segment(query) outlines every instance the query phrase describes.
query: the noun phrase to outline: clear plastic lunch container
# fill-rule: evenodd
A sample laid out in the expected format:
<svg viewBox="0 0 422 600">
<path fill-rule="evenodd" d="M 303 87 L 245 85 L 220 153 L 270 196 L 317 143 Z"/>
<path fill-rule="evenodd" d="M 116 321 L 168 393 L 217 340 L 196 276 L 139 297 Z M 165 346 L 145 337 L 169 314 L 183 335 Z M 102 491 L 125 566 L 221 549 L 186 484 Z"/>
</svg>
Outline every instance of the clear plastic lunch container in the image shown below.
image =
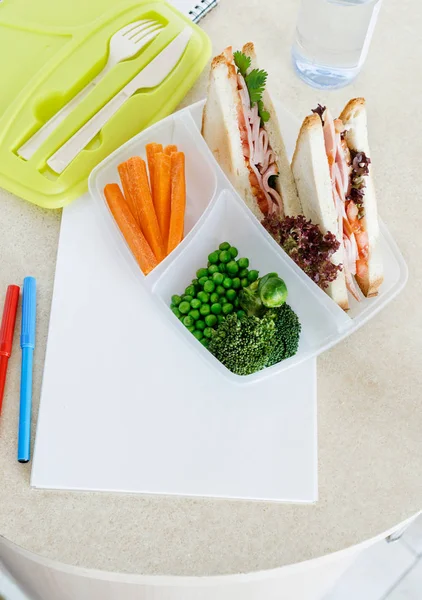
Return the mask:
<svg viewBox="0 0 422 600">
<path fill-rule="evenodd" d="M 96 167 L 89 179 L 89 189 L 97 207 L 101 223 L 110 239 L 139 283 L 147 287 L 155 300 L 155 307 L 179 333 L 181 346 L 188 343 L 200 359 L 204 360 L 222 376 L 238 384 L 252 383 L 277 374 L 325 351 L 355 331 L 395 297 L 405 285 L 407 278 L 407 267 L 386 226 L 381 223 L 381 243 L 385 267 L 385 278 L 378 297 L 359 301 L 352 300 L 347 314 L 299 268 L 271 237 L 243 202 L 222 171 L 201 135 L 200 128 L 204 102 L 200 102 L 180 111 L 142 132 L 117 150 Z M 288 290 L 288 302 L 299 317 L 302 327 L 299 349 L 295 356 L 251 375 L 241 376 L 232 373 L 209 352 L 186 328 L 170 310 L 171 296 L 182 292 L 195 276 L 196 271 L 207 264 L 207 257 L 224 240 L 238 248 L 240 256 L 249 257 L 250 268 L 258 270 L 261 276 L 269 272 L 276 272 L 285 280 Z M 185 222 L 185 237 L 178 247 L 147 276 L 142 273 L 115 221 L 106 203 L 103 191 L 107 183 L 120 183 L 117 166 L 135 154 L 146 158 L 145 147 L 148 142 L 176 144 L 186 155 L 187 200 Z M 293 150 L 300 123 L 280 107 L 278 113 L 287 150 Z"/>
</svg>

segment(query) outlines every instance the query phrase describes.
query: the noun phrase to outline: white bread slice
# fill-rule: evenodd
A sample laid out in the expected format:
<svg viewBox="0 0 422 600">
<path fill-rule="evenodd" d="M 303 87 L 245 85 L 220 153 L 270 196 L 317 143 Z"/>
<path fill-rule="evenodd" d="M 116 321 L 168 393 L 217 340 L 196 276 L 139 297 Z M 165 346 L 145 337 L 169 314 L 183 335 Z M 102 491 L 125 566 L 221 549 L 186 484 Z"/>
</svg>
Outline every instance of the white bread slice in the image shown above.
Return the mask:
<svg viewBox="0 0 422 600">
<path fill-rule="evenodd" d="M 283 202 L 284 211 L 286 215 L 293 216 L 301 214 L 301 207 L 295 183 L 281 133 L 278 118 L 268 90 L 268 82 L 262 97 L 265 109 L 270 113 L 270 119 L 266 122 L 264 127 L 268 135 L 270 144 L 277 157 L 276 161 L 279 169 L 279 175 L 276 180 L 276 189 L 282 198 Z M 245 55 L 251 58 L 251 66 L 249 70 L 259 69 L 254 44 L 250 42 L 243 46 L 242 51 Z"/>
<path fill-rule="evenodd" d="M 250 182 L 248 166 L 243 154 L 242 143 L 238 123 L 238 109 L 241 103 L 237 87 L 236 69 L 234 63 L 230 61 L 228 57 L 231 52 L 231 47 L 225 52 L 214 58 L 212 62 L 209 81 L 207 101 L 203 111 L 202 132 L 204 138 L 224 172 L 252 212 L 260 221 L 265 217 L 258 205 Z M 300 214 L 300 206 L 294 181 L 283 143 L 276 114 L 267 91 L 263 98 L 265 107 L 270 113 L 270 121 L 264 125 L 268 133 L 271 145 L 277 157 L 277 164 L 280 175 L 277 179 L 277 189 L 283 198 L 285 214 Z M 253 64 L 256 69 L 256 57 L 253 44 L 249 43 L 243 47 L 242 52 L 250 56 Z"/>
<path fill-rule="evenodd" d="M 376 196 L 372 172 L 373 172 L 372 162 L 369 166 L 369 174 L 365 179 L 366 186 L 363 204 L 365 213 L 364 221 L 369 240 L 368 274 L 363 278 L 356 276 L 356 280 L 363 294 L 368 297 L 376 296 L 383 281 L 383 265 L 379 241 L 379 229 Z M 343 122 L 346 128 L 345 138 L 348 145 L 352 150 L 365 152 L 367 157 L 371 157 L 368 140 L 367 129 L 367 117 L 364 97 L 350 100 L 339 117 Z"/>
<path fill-rule="evenodd" d="M 222 54 L 213 59 L 211 67 L 207 100 L 203 113 L 202 128 L 202 134 L 220 166 L 226 175 L 255 216 L 261 221 L 264 216 L 255 199 L 249 180 L 249 171 L 243 153 L 242 144 L 238 124 L 237 111 L 241 101 L 237 89 L 236 72 L 234 66 L 230 65 L 226 56 Z"/>
<path fill-rule="evenodd" d="M 334 234 L 340 243 L 340 248 L 332 257 L 332 263 L 337 264 L 343 264 L 344 247 L 340 234 L 337 213 L 333 198 L 332 185 L 326 153 L 323 131 L 320 117 L 316 113 L 305 118 L 300 131 L 292 161 L 292 168 L 302 208 L 303 214 L 314 223 L 318 225 L 323 233 L 330 232 Z M 345 310 L 349 308 L 348 298 L 344 270 L 340 270 L 335 281 L 330 283 L 326 291 L 339 306 Z"/>
</svg>

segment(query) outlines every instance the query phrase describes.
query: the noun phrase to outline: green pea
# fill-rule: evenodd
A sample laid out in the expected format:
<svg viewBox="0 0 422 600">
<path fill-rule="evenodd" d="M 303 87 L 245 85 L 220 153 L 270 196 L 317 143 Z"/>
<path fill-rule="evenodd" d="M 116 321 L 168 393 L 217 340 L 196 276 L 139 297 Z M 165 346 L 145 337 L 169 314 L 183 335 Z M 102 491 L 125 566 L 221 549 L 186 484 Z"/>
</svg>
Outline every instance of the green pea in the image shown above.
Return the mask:
<svg viewBox="0 0 422 600">
<path fill-rule="evenodd" d="M 196 339 L 200 341 L 203 337 L 203 332 L 195 329 L 193 332 L 193 336 L 194 335 Z"/>
<path fill-rule="evenodd" d="M 226 264 L 221 262 L 220 262 L 218 266 L 219 266 L 219 272 L 224 273 L 226 272 Z"/>
<path fill-rule="evenodd" d="M 247 278 L 242 278 L 241 281 L 241 286 L 243 287 L 247 287 L 249 284 L 249 282 Z"/>
<path fill-rule="evenodd" d="M 199 281 L 202 277 L 208 277 L 208 269 L 206 268 L 200 268 L 196 273 L 196 275 Z"/>
<path fill-rule="evenodd" d="M 237 308 L 238 307 L 240 303 L 239 304 L 239 300 L 237 297 L 235 298 L 233 303 L 235 308 Z"/>
<path fill-rule="evenodd" d="M 179 306 L 180 302 L 181 304 L 182 298 L 178 295 L 173 295 L 171 299 L 172 304 L 176 306 Z"/>
<path fill-rule="evenodd" d="M 199 286 L 199 282 L 198 279 L 193 279 L 192 282 L 192 284 L 195 288 Z"/>
<path fill-rule="evenodd" d="M 231 260 L 231 261 L 227 263 L 226 268 L 228 274 L 233 275 L 237 274 L 239 270 L 239 268 L 237 264 L 234 260 Z"/>
<path fill-rule="evenodd" d="M 215 264 L 211 264 L 208 269 L 209 276 L 210 275 L 215 275 L 213 274 L 218 273 L 218 266 Z"/>
<path fill-rule="evenodd" d="M 179 307 L 178 307 L 181 314 L 185 315 L 186 314 L 190 311 L 190 303 L 187 301 L 182 301 L 179 305 Z"/>
<path fill-rule="evenodd" d="M 234 311 L 232 310 L 234 309 L 233 304 L 229 303 L 226 303 L 222 308 L 223 314 L 226 315 L 227 315 Z"/>
<path fill-rule="evenodd" d="M 218 263 L 219 259 L 219 253 L 218 251 L 214 251 L 216 252 L 212 252 L 208 257 L 208 261 L 212 264 L 214 264 Z"/>
<path fill-rule="evenodd" d="M 203 303 L 208 303 L 209 301 L 209 294 L 204 291 L 200 291 L 199 293 L 198 291 L 197 298 Z"/>
<path fill-rule="evenodd" d="M 244 317 L 245 315 L 246 317 L 246 312 L 242 310 L 238 310 L 240 311 L 237 311 L 237 317 L 240 319 Z"/>
<path fill-rule="evenodd" d="M 191 316 L 193 320 L 196 321 L 200 318 L 200 312 L 196 309 L 192 309 L 194 310 L 190 310 L 188 314 L 189 314 L 190 318 Z"/>
<path fill-rule="evenodd" d="M 213 314 L 211 314 L 205 317 L 205 324 L 209 327 L 214 327 L 217 323 L 218 322 L 217 317 Z"/>
<path fill-rule="evenodd" d="M 191 326 L 187 327 L 188 331 L 190 331 L 192 333 L 196 332 L 195 331 L 195 326 Z"/>
<path fill-rule="evenodd" d="M 238 274 L 240 278 L 247 277 L 249 272 L 247 268 L 243 268 L 242 270 L 241 268 Z"/>
<path fill-rule="evenodd" d="M 195 298 L 190 303 L 192 309 L 199 309 L 199 308 L 201 305 L 201 301 L 199 299 Z"/>
<path fill-rule="evenodd" d="M 228 242 L 224 242 L 219 245 L 219 250 L 221 251 L 225 251 L 229 250 L 231 246 L 230 245 Z"/>
<path fill-rule="evenodd" d="M 237 298 L 237 292 L 233 289 L 228 289 L 226 293 L 226 296 L 229 301 L 232 302 Z"/>
<path fill-rule="evenodd" d="M 239 289 L 241 286 L 241 281 L 239 277 L 236 277 L 232 279 L 232 287 L 235 289 Z"/>
<path fill-rule="evenodd" d="M 223 315 L 218 315 L 217 318 L 218 320 L 218 324 L 220 324 L 225 321 L 225 316 Z"/>
<path fill-rule="evenodd" d="M 184 300 L 182 301 L 185 301 L 189 303 L 192 301 L 193 297 L 192 295 L 183 295 L 182 299 Z"/>
<path fill-rule="evenodd" d="M 206 316 L 210 314 L 211 309 L 209 304 L 203 304 L 199 310 L 199 311 L 202 316 Z"/>
<path fill-rule="evenodd" d="M 185 290 L 184 296 L 192 296 L 192 298 L 195 294 L 195 288 L 193 285 L 189 285 Z"/>
<path fill-rule="evenodd" d="M 210 297 L 210 301 L 212 304 L 215 303 L 219 302 L 219 297 L 218 293 L 214 292 L 215 293 L 212 293 Z"/>
<path fill-rule="evenodd" d="M 220 303 L 215 303 L 211 305 L 211 312 L 216 315 L 219 315 L 222 311 L 222 307 Z"/>
<path fill-rule="evenodd" d="M 204 330 L 206 326 L 206 322 L 200 319 L 201 320 L 197 320 L 195 324 L 196 328 L 196 329 L 200 330 Z"/>
<path fill-rule="evenodd" d="M 199 278 L 199 285 L 202 287 L 204 287 L 204 284 L 208 281 L 208 277 L 206 276 L 202 276 L 204 277 Z"/>
<path fill-rule="evenodd" d="M 177 307 L 174 307 L 171 309 L 174 314 L 179 318 L 180 317 L 182 313 L 180 311 Z"/>
<path fill-rule="evenodd" d="M 251 283 L 257 280 L 259 276 L 259 272 L 256 270 L 252 270 L 248 272 L 247 277 L 250 283 Z"/>
<path fill-rule="evenodd" d="M 218 285 L 215 290 L 216 293 L 220 296 L 224 296 L 226 292 L 225 288 L 221 285 Z"/>
<path fill-rule="evenodd" d="M 232 258 L 236 258 L 238 254 L 238 250 L 237 248 L 232 246 L 229 250 L 230 253 Z"/>
<path fill-rule="evenodd" d="M 223 282 L 224 278 L 224 274 L 219 272 L 217 272 L 213 274 L 212 277 L 213 282 L 217 285 L 221 285 Z"/>
<path fill-rule="evenodd" d="M 190 326 L 194 325 L 194 320 L 190 315 L 186 315 L 183 320 L 183 324 L 187 327 L 192 327 Z"/>
<path fill-rule="evenodd" d="M 209 344 L 209 340 L 205 337 L 200 340 L 200 341 L 202 345 L 206 348 L 208 348 Z"/>
<path fill-rule="evenodd" d="M 222 297 L 221 296 L 220 301 L 221 306 L 223 306 L 228 303 L 229 303 L 229 302 L 226 297 Z"/>
<path fill-rule="evenodd" d="M 227 249 L 223 251 L 221 251 L 219 257 L 220 262 L 224 264 L 228 263 L 231 260 L 231 256 Z"/>
<path fill-rule="evenodd" d="M 215 289 L 215 284 L 213 281 L 209 280 L 204 284 L 204 291 L 208 293 L 212 293 Z"/>
<path fill-rule="evenodd" d="M 228 277 L 226 277 L 223 282 L 223 287 L 227 289 L 231 288 L 232 286 L 232 279 Z"/>
<path fill-rule="evenodd" d="M 249 267 L 249 259 L 247 258 L 239 258 L 237 262 L 240 269 L 247 268 Z"/>
<path fill-rule="evenodd" d="M 212 338 L 214 333 L 214 331 L 211 327 L 207 327 L 204 331 L 204 336 L 208 338 Z"/>
</svg>

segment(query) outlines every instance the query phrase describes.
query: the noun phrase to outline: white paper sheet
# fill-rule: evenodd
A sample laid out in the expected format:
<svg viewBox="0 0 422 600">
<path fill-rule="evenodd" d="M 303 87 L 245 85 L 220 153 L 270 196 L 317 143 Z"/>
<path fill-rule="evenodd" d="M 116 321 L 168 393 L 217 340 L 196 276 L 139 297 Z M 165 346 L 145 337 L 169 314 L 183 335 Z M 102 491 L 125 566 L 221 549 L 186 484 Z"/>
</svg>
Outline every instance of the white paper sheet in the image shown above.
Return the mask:
<svg viewBox="0 0 422 600">
<path fill-rule="evenodd" d="M 186 361 L 186 353 L 179 352 L 181 341 L 174 329 L 161 320 L 148 293 L 132 278 L 127 265 L 109 242 L 89 196 L 85 195 L 64 209 L 63 213 L 49 335 L 31 481 L 32 486 L 43 488 L 170 494 L 299 502 L 317 501 L 316 361 L 312 360 L 271 379 L 248 386 L 236 386 L 219 376 L 203 361 Z M 287 119 L 281 124 L 287 146 L 292 150 L 296 133 L 296 124 Z"/>
</svg>

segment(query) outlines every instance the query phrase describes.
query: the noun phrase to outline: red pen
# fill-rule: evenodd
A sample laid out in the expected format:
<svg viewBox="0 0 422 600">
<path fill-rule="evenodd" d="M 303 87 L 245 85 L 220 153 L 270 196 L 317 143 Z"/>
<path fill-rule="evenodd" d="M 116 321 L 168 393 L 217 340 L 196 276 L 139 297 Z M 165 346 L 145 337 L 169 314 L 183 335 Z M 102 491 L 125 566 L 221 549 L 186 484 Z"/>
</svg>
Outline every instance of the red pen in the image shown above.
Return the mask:
<svg viewBox="0 0 422 600">
<path fill-rule="evenodd" d="M 11 355 L 15 325 L 18 304 L 20 292 L 19 286 L 14 285 L 10 285 L 7 290 L 4 307 L 2 320 L 0 330 L 0 414 L 1 411 L 5 385 L 8 362 Z"/>
</svg>

